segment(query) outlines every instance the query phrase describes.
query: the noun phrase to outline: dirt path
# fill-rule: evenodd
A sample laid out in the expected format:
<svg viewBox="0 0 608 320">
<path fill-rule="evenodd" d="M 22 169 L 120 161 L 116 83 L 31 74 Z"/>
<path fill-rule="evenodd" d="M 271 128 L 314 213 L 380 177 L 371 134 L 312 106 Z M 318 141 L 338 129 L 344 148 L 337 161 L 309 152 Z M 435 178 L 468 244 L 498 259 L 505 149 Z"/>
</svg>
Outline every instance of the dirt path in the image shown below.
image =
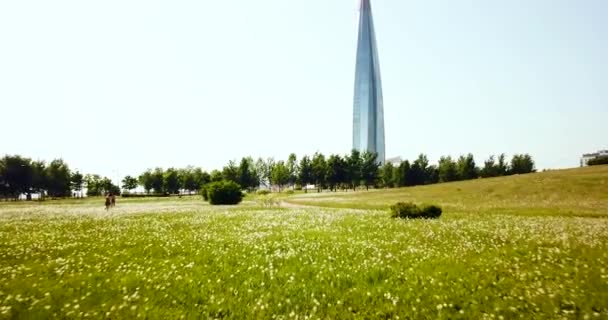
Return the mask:
<svg viewBox="0 0 608 320">
<path fill-rule="evenodd" d="M 279 206 L 285 208 L 294 208 L 292 209 L 301 208 L 317 208 L 316 206 L 308 205 L 295 204 L 284 201 L 280 201 Z"/>
</svg>

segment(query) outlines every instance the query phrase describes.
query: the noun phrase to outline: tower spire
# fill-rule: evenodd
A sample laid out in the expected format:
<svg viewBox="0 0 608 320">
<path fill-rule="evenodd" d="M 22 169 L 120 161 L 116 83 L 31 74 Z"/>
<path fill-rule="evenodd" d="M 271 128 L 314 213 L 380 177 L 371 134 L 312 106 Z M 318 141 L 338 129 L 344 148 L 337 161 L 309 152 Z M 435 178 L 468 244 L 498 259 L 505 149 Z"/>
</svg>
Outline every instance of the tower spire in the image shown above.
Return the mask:
<svg viewBox="0 0 608 320">
<path fill-rule="evenodd" d="M 356 63 L 355 84 L 353 108 L 353 148 L 363 152 L 367 151 L 377 153 L 379 163 L 384 163 L 385 159 L 385 148 L 383 102 L 381 80 L 377 47 L 370 0 L 361 0 L 357 54 Z"/>
<path fill-rule="evenodd" d="M 370 8 L 370 4 L 369 0 L 361 0 L 360 3 L 360 11 L 366 10 Z"/>
</svg>

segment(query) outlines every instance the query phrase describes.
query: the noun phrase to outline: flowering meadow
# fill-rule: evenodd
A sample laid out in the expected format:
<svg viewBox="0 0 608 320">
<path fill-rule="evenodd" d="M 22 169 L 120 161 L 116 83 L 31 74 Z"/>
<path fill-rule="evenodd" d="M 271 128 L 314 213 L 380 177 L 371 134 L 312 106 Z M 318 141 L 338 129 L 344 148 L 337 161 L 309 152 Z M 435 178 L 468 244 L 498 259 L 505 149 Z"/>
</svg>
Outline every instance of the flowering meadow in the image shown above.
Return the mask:
<svg viewBox="0 0 608 320">
<path fill-rule="evenodd" d="M 198 198 L 119 201 L 116 208 L 105 212 L 101 200 L 35 203 L 0 203 L 0 319 L 19 318 L 122 318 L 183 319 L 218 318 L 253 319 L 501 319 L 525 318 L 608 319 L 608 220 L 595 214 L 590 216 L 492 213 L 481 202 L 471 209 L 477 214 L 466 214 L 467 201 L 460 210 L 447 208 L 439 220 L 409 220 L 391 219 L 387 210 L 285 206 L 263 206 L 251 199 L 236 207 L 211 207 Z M 314 194 L 294 198 L 318 197 Z"/>
</svg>

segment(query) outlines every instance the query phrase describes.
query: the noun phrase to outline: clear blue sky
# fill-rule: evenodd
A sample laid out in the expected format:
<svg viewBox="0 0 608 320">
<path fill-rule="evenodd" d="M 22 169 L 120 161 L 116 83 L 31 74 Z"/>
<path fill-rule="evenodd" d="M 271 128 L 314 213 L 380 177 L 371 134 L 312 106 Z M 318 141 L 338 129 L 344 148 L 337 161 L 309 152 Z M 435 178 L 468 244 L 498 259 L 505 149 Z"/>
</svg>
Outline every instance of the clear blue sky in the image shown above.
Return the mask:
<svg viewBox="0 0 608 320">
<path fill-rule="evenodd" d="M 81 171 L 112 176 L 142 173 L 146 168 L 195 165 L 211 170 L 243 156 L 286 158 L 288 154 L 347 153 L 351 149 L 352 106 L 357 24 L 357 1 L 285 0 L 148 1 L 0 1 L 0 153 L 18 154 L 45 160 L 61 157 Z M 540 169 L 577 166 L 580 154 L 608 147 L 608 0 L 418 1 L 372 0 L 384 87 L 387 157 L 400 155 L 410 159 L 424 151 L 433 162 L 441 156 L 473 152 L 479 164 L 492 153 L 531 153 Z"/>
</svg>

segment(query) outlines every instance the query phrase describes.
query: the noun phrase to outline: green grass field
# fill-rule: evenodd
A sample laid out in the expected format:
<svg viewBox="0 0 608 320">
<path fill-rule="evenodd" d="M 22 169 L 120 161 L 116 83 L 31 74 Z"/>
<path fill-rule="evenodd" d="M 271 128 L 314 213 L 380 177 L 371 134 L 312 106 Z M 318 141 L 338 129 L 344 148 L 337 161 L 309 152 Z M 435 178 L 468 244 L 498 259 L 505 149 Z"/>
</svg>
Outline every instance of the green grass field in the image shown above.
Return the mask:
<svg viewBox="0 0 608 320">
<path fill-rule="evenodd" d="M 298 194 L 284 199 L 291 206 L 266 208 L 257 196 L 236 207 L 211 207 L 198 198 L 140 199 L 119 200 L 117 207 L 106 213 L 101 199 L 50 201 L 42 203 L 0 203 L 0 318 L 132 318 L 341 319 L 500 319 L 529 318 L 608 319 L 608 166 L 402 189 L 363 192 Z M 445 214 L 438 220 L 392 220 L 385 208 L 398 200 L 443 205 Z"/>
</svg>

